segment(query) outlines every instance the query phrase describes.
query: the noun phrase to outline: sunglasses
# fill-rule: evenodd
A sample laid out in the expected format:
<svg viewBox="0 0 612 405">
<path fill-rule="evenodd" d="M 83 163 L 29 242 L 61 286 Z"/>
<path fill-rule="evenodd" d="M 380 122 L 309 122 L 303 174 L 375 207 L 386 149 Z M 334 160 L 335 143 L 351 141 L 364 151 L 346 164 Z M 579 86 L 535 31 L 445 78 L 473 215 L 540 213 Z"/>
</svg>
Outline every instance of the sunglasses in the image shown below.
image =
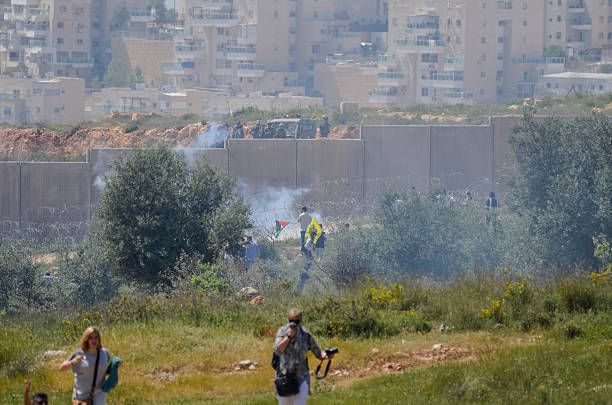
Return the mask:
<svg viewBox="0 0 612 405">
<path fill-rule="evenodd" d="M 291 320 L 290 318 L 289 322 L 293 322 L 297 324 L 298 324 L 302 321 L 299 319 L 295 319 Z"/>
</svg>

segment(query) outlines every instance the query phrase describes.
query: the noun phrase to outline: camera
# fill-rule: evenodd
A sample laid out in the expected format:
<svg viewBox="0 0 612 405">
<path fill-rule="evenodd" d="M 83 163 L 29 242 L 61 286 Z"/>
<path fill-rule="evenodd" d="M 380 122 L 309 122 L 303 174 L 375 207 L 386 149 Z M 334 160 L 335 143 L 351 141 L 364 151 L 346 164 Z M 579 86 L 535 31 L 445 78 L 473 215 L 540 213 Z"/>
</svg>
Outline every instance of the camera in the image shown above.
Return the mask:
<svg viewBox="0 0 612 405">
<path fill-rule="evenodd" d="M 330 348 L 326 348 L 325 351 L 327 355 L 328 356 L 337 354 L 339 351 L 337 347 L 334 347 Z"/>
<path fill-rule="evenodd" d="M 296 329 L 298 327 L 298 323 L 291 321 L 293 322 L 289 322 L 289 327 L 292 329 Z"/>
</svg>

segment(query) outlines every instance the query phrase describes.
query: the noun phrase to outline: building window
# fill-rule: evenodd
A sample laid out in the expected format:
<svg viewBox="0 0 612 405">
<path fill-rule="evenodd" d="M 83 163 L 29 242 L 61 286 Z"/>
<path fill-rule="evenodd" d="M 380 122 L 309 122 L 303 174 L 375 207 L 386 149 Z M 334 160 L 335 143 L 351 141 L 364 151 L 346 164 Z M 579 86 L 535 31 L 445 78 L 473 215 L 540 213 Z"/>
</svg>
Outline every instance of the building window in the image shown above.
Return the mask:
<svg viewBox="0 0 612 405">
<path fill-rule="evenodd" d="M 486 9 L 486 3 L 482 3 L 482 9 Z"/>
<path fill-rule="evenodd" d="M 64 39 L 60 37 L 57 38 L 57 43 L 58 45 L 63 44 L 64 44 Z"/>
<path fill-rule="evenodd" d="M 428 97 L 429 89 L 427 88 L 421 88 L 421 96 L 424 97 Z"/>
<path fill-rule="evenodd" d="M 4 116 L 11 116 L 12 114 L 12 108 L 9 106 L 5 106 L 4 109 L 3 114 L 4 112 Z"/>
<path fill-rule="evenodd" d="M 480 77 L 483 78 L 487 77 L 486 76 L 486 72 L 482 71 L 480 73 Z"/>
<path fill-rule="evenodd" d="M 462 22 L 460 21 L 462 20 L 458 19 L 456 21 L 456 26 L 459 27 L 460 27 Z"/>
<path fill-rule="evenodd" d="M 598 35 L 599 39 L 602 40 L 604 39 L 604 35 L 603 32 L 600 32 Z"/>
<path fill-rule="evenodd" d="M 64 27 L 64 22 L 58 22 L 57 24 L 57 28 L 59 29 L 63 29 Z"/>
<path fill-rule="evenodd" d="M 480 89 L 480 95 L 483 96 L 484 94 L 484 89 Z"/>
<path fill-rule="evenodd" d="M 547 88 L 550 89 L 551 89 L 552 85 L 551 87 L 551 83 L 547 83 Z"/>
<path fill-rule="evenodd" d="M 67 7 L 66 5 L 62 5 L 59 7 L 59 11 L 62 12 L 67 12 Z"/>
<path fill-rule="evenodd" d="M 77 39 L 77 43 L 78 45 L 82 45 L 83 43 L 83 39 L 79 39 L 81 38 Z"/>
<path fill-rule="evenodd" d="M 523 20 L 523 26 L 527 26 L 527 20 Z"/>
<path fill-rule="evenodd" d="M 277 18 L 278 18 L 278 12 L 276 9 L 274 12 L 274 17 Z"/>
<path fill-rule="evenodd" d="M 556 39 L 561 39 L 562 37 L 562 33 L 560 32 L 556 32 Z"/>
<path fill-rule="evenodd" d="M 486 44 L 486 37 L 481 37 L 481 42 L 482 44 Z"/>
<path fill-rule="evenodd" d="M 557 16 L 557 22 L 561 22 L 562 21 L 562 17 L 561 16 Z"/>
</svg>

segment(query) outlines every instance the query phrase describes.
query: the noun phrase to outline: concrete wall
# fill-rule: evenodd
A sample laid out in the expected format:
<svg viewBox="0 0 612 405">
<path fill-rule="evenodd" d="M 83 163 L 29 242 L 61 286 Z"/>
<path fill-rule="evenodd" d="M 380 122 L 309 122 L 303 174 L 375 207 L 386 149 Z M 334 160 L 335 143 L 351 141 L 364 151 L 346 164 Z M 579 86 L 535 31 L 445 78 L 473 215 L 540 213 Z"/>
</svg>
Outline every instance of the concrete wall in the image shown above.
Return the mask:
<svg viewBox="0 0 612 405">
<path fill-rule="evenodd" d="M 407 188 L 413 186 L 422 188 L 428 185 L 430 176 L 430 129 L 426 126 L 362 126 L 362 135 L 364 146 L 364 195 L 368 197 L 377 195 L 383 186 Z"/>
<path fill-rule="evenodd" d="M 484 192 L 490 191 L 493 175 L 493 140 L 491 126 L 431 126 L 431 173 L 432 183 L 437 183 L 442 187 L 449 190 L 464 190 L 468 188 L 473 191 Z"/>
<path fill-rule="evenodd" d="M 255 196 L 269 187 L 308 191 L 299 195 L 303 202 L 311 202 L 327 214 L 327 210 L 348 214 L 345 207 L 370 206 L 384 186 L 422 189 L 432 182 L 450 190 L 469 188 L 481 194 L 496 189 L 495 179 L 499 179 L 499 171 L 508 160 L 508 137 L 512 128 L 520 122 L 520 118 L 494 118 L 491 126 L 362 126 L 362 140 L 229 140 L 227 149 L 193 149 L 185 150 L 189 162 L 195 162 L 204 155 L 213 167 L 223 173 L 231 173 L 237 177 L 247 196 Z M 24 223 L 88 221 L 92 207 L 97 206 L 104 184 L 104 176 L 110 173 L 109 163 L 120 155 L 128 156 L 133 153 L 133 149 L 91 149 L 88 155 L 88 163 L 36 163 L 0 162 L 0 217 L 10 227 L 11 221 Z"/>
<path fill-rule="evenodd" d="M 0 220 L 3 221 L 3 225 L 0 229 L 3 233 L 9 231 L 11 224 L 7 223 L 5 227 L 4 221 L 15 222 L 19 222 L 20 191 L 19 187 L 20 171 L 19 163 L 13 162 L 0 162 Z"/>
<path fill-rule="evenodd" d="M 22 162 L 21 167 L 21 223 L 60 223 L 83 222 L 89 220 L 90 184 L 89 167 L 88 163 L 56 163 Z"/>
<path fill-rule="evenodd" d="M 280 187 L 295 188 L 297 180 L 297 140 L 282 140 L 266 139 L 260 140 L 230 139 L 228 143 L 229 155 L 229 171 L 242 182 L 254 188 L 255 193 L 264 187 Z"/>
<path fill-rule="evenodd" d="M 310 190 L 304 197 L 304 201 L 310 201 L 317 202 L 321 205 L 333 205 L 333 203 L 348 199 L 352 200 L 361 198 L 363 191 L 363 149 L 361 140 L 334 140 L 330 139 L 324 140 L 318 139 L 314 140 L 297 140 L 297 189 L 303 188 Z"/>
</svg>

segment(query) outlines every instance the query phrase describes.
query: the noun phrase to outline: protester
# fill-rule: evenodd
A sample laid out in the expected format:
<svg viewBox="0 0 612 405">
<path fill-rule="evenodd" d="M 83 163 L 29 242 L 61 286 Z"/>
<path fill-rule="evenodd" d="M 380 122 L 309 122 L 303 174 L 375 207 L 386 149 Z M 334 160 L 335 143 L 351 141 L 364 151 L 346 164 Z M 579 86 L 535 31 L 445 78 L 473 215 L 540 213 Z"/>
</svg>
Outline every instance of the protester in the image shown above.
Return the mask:
<svg viewBox="0 0 612 405">
<path fill-rule="evenodd" d="M 31 401 L 29 396 L 31 385 L 31 381 L 25 381 L 24 401 L 24 405 L 48 405 L 48 398 L 47 394 L 40 392 L 34 394 Z"/>
<path fill-rule="evenodd" d="M 328 117 L 324 115 L 322 118 L 323 120 L 319 127 L 320 133 L 320 138 L 327 138 L 330 132 L 331 127 L 328 121 Z"/>
<path fill-rule="evenodd" d="M 492 209 L 494 210 L 498 208 L 498 202 L 497 200 L 494 192 L 490 192 L 490 196 L 489 199 L 487 199 L 486 203 L 487 209 Z"/>
<path fill-rule="evenodd" d="M 300 310 L 296 309 L 290 309 L 288 316 L 288 324 L 281 327 L 277 333 L 274 346 L 274 353 L 280 358 L 276 368 L 275 391 L 277 395 L 279 405 L 305 405 L 310 388 L 310 375 L 306 355 L 309 350 L 320 360 L 333 358 L 333 354 L 328 356 L 326 352 L 320 349 L 313 337 L 308 331 L 301 326 L 302 318 L 302 314 Z M 297 379 L 297 386 L 299 390 L 295 395 L 285 396 L 280 396 L 278 390 L 278 381 L 284 378 L 293 378 Z"/>
<path fill-rule="evenodd" d="M 287 133 L 283 123 L 281 123 L 276 131 L 275 138 L 284 139 L 288 138 L 287 137 Z"/>
<path fill-rule="evenodd" d="M 230 244 L 228 243 L 230 242 L 226 242 L 226 243 L 224 246 L 224 258 L 229 266 L 233 264 L 233 257 Z"/>
<path fill-rule="evenodd" d="M 92 405 L 106 405 L 106 393 L 101 389 L 104 382 L 107 368 L 111 359 L 109 351 L 102 347 L 100 331 L 96 328 L 90 327 L 85 330 L 80 341 L 80 348 L 72 353 L 60 366 L 60 371 L 65 371 L 71 368 L 74 374 L 73 405 L 86 405 L 88 400 L 92 398 Z M 117 367 L 121 366 L 123 362 L 119 360 Z"/>
<path fill-rule="evenodd" d="M 248 270 L 251 266 L 255 265 L 260 254 L 260 250 L 257 243 L 253 241 L 252 236 L 248 236 L 246 245 L 245 254 L 245 263 Z"/>
<path fill-rule="evenodd" d="M 42 277 L 40 285 L 43 286 L 47 287 L 51 285 L 52 279 L 53 278 L 51 274 L 51 272 L 46 272 L 44 276 Z"/>
<path fill-rule="evenodd" d="M 298 217 L 298 223 L 300 224 L 301 246 L 301 252 L 306 255 L 306 249 L 304 248 L 306 232 L 309 226 L 312 221 L 312 217 L 307 211 L 307 207 L 302 207 L 301 212 Z"/>
<path fill-rule="evenodd" d="M 318 262 L 320 262 L 322 258 L 325 246 L 326 234 L 322 231 L 321 235 L 320 235 L 315 244 L 315 248 L 316 258 Z M 322 230 L 322 224 L 321 226 L 320 224 L 321 228 Z"/>
<path fill-rule="evenodd" d="M 270 122 L 268 122 L 264 130 L 263 135 L 264 138 L 275 138 L 276 136 L 276 131 Z"/>
</svg>

